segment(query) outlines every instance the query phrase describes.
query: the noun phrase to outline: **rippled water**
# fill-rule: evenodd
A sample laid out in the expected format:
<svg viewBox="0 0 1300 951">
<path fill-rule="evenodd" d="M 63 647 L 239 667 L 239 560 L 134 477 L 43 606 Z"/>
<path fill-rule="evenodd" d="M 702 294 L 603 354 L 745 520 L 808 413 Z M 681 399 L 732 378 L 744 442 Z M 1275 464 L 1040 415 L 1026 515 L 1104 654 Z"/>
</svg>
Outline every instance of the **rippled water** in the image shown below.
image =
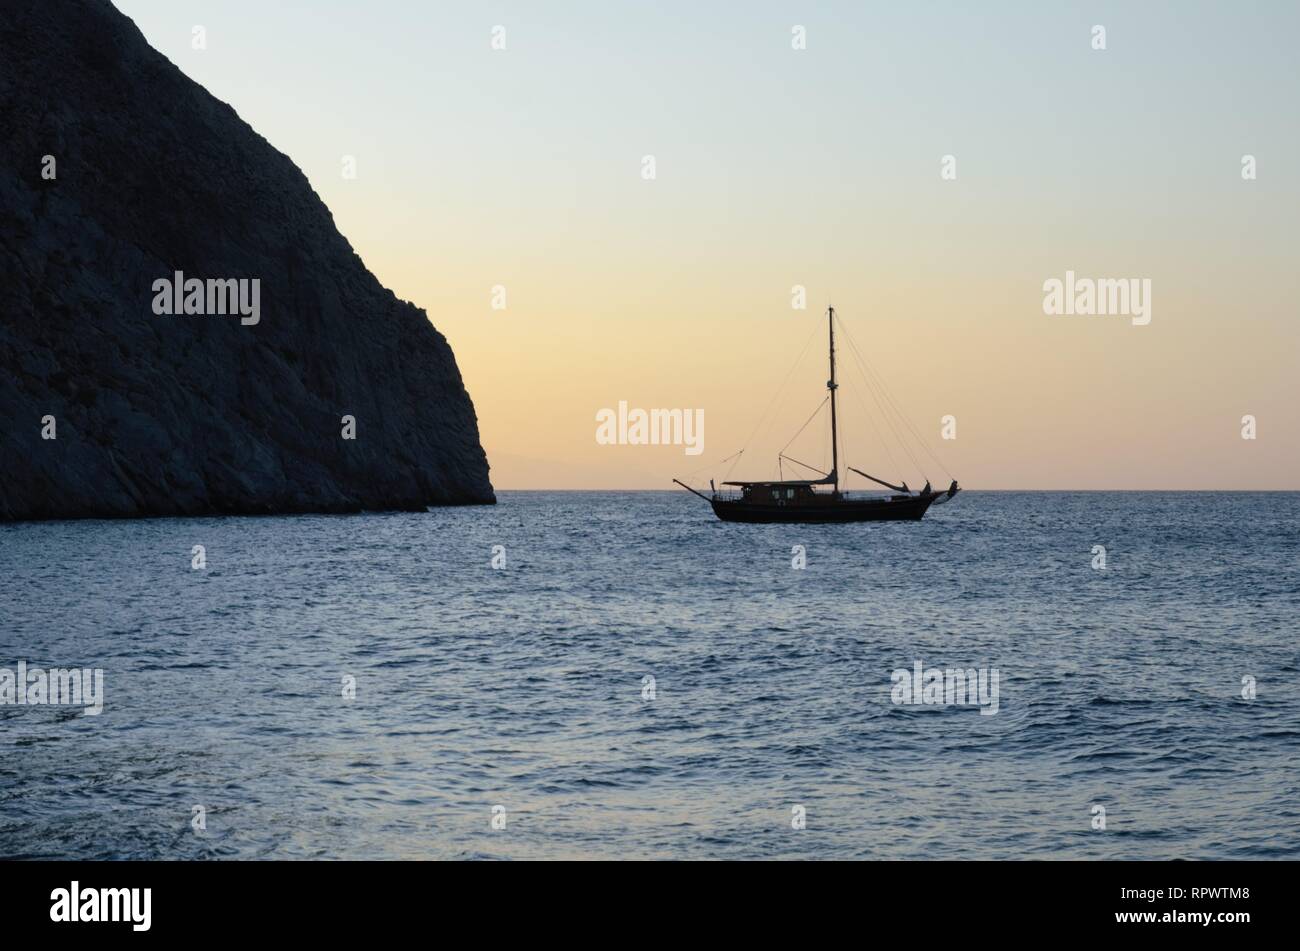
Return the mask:
<svg viewBox="0 0 1300 951">
<path fill-rule="evenodd" d="M 918 524 L 762 527 L 724 524 L 686 493 L 502 493 L 499 506 L 389 515 L 47 523 L 0 526 L 0 665 L 103 667 L 107 704 L 98 718 L 64 708 L 0 705 L 0 855 L 30 857 L 470 857 L 1263 858 L 1300 856 L 1299 494 L 967 493 Z M 925 665 L 998 668 L 999 711 L 893 705 L 891 670 Z M 194 544 L 206 546 L 207 570 L 190 569 Z M 791 569 L 792 545 L 806 546 L 807 569 Z M 1107 570 L 1093 570 L 1093 545 L 1107 547 Z M 191 829 L 193 806 L 205 807 L 207 831 Z M 1106 807 L 1106 830 L 1093 830 L 1093 805 Z M 505 546 L 506 568 L 492 569 L 492 545 Z M 343 677 L 356 677 L 356 700 L 343 700 Z M 1257 698 L 1242 699 L 1244 676 L 1256 678 Z M 792 829 L 793 807 L 805 807 L 806 829 Z M 492 829 L 493 806 L 504 806 L 505 829 Z M 645 676 L 655 677 L 655 699 L 642 699 Z"/>
</svg>

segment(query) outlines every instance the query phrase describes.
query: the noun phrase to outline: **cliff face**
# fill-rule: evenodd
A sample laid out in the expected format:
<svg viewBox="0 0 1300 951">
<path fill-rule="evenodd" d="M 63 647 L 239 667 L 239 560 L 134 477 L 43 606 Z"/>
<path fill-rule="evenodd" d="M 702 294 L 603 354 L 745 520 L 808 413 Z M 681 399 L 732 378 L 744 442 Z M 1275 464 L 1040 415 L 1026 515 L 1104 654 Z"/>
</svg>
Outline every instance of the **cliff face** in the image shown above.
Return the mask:
<svg viewBox="0 0 1300 951">
<path fill-rule="evenodd" d="M 331 215 L 295 164 L 147 44 L 137 27 L 105 0 L 0 0 L 0 365 L 0 519 L 410 509 L 436 504 L 494 502 L 474 410 L 447 342 L 420 310 L 383 288 L 336 229 Z M 158 315 L 176 298 L 156 283 L 178 273 L 205 281 L 244 279 L 243 313 L 228 299 L 226 315 Z M 206 286 L 188 299 L 191 309 L 220 309 L 222 295 L 240 286 L 222 284 L 210 298 Z M 344 439 L 345 416 L 354 418 L 355 439 Z"/>
</svg>

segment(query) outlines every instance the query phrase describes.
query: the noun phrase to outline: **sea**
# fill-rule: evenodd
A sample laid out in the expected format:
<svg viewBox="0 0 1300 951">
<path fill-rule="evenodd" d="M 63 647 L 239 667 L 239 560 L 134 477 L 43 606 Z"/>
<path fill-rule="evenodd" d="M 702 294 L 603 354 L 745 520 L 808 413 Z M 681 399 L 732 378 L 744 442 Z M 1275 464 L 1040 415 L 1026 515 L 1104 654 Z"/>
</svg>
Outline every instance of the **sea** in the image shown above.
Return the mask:
<svg viewBox="0 0 1300 951">
<path fill-rule="evenodd" d="M 501 492 L 496 507 L 440 508 L 417 514 L 72 521 L 0 525 L 0 671 L 83 668 L 102 672 L 102 712 L 48 703 L 0 704 L 0 858 L 93 859 L 1296 859 L 1300 851 L 1300 493 L 964 492 L 917 523 L 750 526 L 718 522 L 702 501 L 682 492 Z M 929 689 L 933 670 L 982 676 L 985 694 Z"/>
</svg>

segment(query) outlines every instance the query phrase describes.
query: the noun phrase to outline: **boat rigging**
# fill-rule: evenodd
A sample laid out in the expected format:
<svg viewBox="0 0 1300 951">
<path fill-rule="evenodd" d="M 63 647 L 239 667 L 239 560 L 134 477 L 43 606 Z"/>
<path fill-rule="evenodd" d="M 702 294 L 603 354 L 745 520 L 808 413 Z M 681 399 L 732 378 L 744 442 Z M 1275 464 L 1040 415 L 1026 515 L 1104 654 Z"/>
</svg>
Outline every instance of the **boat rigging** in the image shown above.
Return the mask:
<svg viewBox="0 0 1300 951">
<path fill-rule="evenodd" d="M 896 484 L 851 466 L 846 469 L 890 490 L 893 494 L 886 496 L 853 496 L 841 490 L 838 421 L 835 331 L 835 312 L 833 307 L 827 307 L 829 369 L 828 396 L 804 425 L 778 454 L 778 466 L 784 476 L 783 463 L 788 462 L 821 475 L 812 479 L 780 479 L 772 481 L 724 481 L 723 486 L 737 488 L 738 494 L 719 492 L 715 484 L 710 482 L 711 493 L 707 495 L 676 479 L 672 481 L 708 502 L 717 516 L 724 521 L 759 523 L 823 523 L 910 520 L 920 520 L 932 505 L 949 501 L 961 490 L 954 478 L 947 490 L 934 491 L 928 480 L 920 491 L 912 491 L 904 480 Z M 786 455 L 785 451 L 828 402 L 830 409 L 831 447 L 831 467 L 828 473 Z"/>
</svg>

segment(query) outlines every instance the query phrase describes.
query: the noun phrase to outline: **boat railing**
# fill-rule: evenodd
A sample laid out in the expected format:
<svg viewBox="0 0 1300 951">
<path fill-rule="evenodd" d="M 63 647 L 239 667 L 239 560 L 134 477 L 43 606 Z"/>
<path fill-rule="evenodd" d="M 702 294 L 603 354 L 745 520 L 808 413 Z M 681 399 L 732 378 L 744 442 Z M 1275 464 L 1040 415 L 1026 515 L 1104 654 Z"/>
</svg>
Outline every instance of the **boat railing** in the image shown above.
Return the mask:
<svg viewBox="0 0 1300 951">
<path fill-rule="evenodd" d="M 894 498 L 905 498 L 909 496 L 869 489 L 847 490 L 841 491 L 837 496 L 842 501 L 882 501 Z M 816 498 L 792 500 L 780 499 L 753 499 L 756 503 L 797 505 L 802 504 L 824 504 L 830 500 L 830 493 L 816 493 Z M 733 490 L 718 490 L 711 493 L 710 498 L 715 501 L 728 502 L 747 501 L 742 492 Z"/>
</svg>

